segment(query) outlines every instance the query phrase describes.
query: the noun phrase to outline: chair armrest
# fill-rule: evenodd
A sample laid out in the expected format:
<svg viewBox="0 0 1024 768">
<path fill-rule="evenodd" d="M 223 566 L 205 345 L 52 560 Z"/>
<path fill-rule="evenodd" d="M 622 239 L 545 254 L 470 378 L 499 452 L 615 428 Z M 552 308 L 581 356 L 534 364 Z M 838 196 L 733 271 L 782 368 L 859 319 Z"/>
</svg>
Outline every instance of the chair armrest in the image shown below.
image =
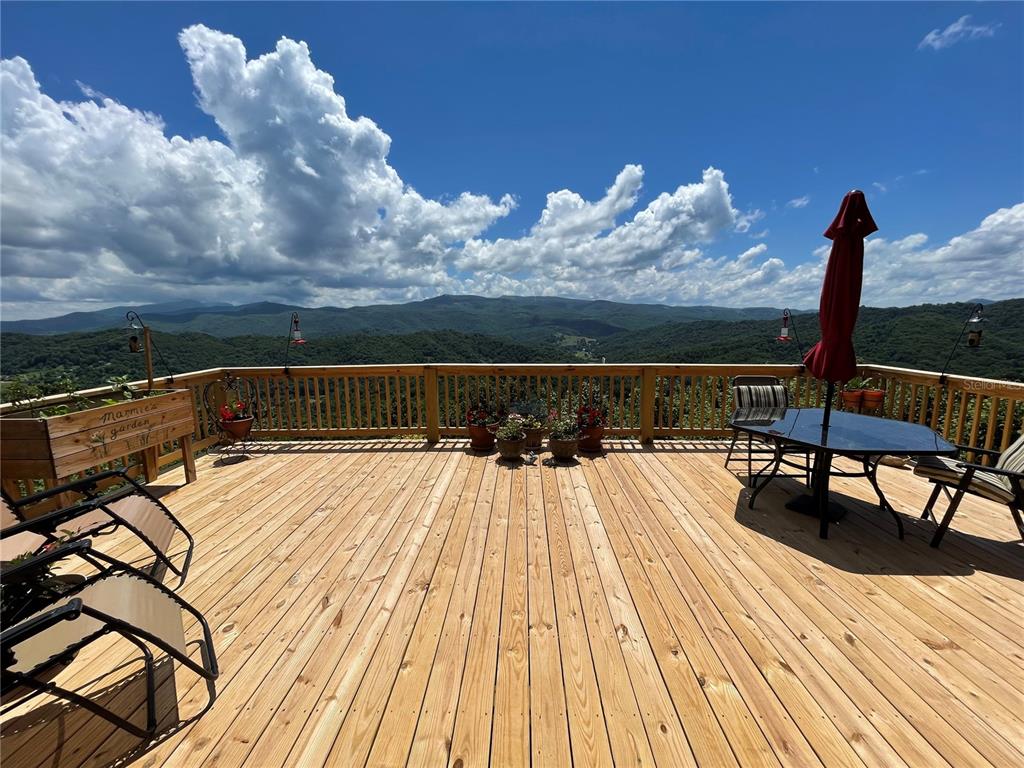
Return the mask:
<svg viewBox="0 0 1024 768">
<path fill-rule="evenodd" d="M 46 535 L 57 530 L 61 524 L 76 517 L 92 508 L 96 505 L 89 501 L 83 501 L 62 509 L 55 510 L 36 516 L 0 530 L 0 539 L 15 535 L 26 531 Z"/>
<path fill-rule="evenodd" d="M 75 598 L 62 605 L 44 612 L 26 621 L 22 621 L 0 632 L 0 645 L 7 646 L 31 637 L 60 621 L 74 619 L 81 613 L 82 603 L 81 598 Z"/>
<path fill-rule="evenodd" d="M 1024 480 L 1024 473 L 1018 471 L 1010 470 L 966 462 L 958 462 L 956 466 L 963 469 L 971 469 L 988 473 L 1020 480 Z"/>
<path fill-rule="evenodd" d="M 91 547 L 91 541 L 84 539 L 50 549 L 20 563 L 5 564 L 0 573 L 5 580 L 26 572 L 30 572 L 42 566 L 57 562 L 73 555 L 81 556 L 88 553 Z"/>
<path fill-rule="evenodd" d="M 117 476 L 127 477 L 125 469 L 113 469 L 79 479 L 54 488 L 45 490 L 19 499 L 8 502 L 16 509 L 31 505 L 65 492 L 81 492 L 91 489 L 96 483 L 109 478 Z"/>
</svg>

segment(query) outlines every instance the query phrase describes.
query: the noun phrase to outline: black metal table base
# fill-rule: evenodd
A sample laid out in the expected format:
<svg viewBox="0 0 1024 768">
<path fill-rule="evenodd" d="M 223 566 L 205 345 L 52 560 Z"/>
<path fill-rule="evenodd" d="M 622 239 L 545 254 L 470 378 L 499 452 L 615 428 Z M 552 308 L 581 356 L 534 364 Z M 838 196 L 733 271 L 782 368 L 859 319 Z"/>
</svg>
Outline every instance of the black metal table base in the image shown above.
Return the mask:
<svg viewBox="0 0 1024 768">
<path fill-rule="evenodd" d="M 785 507 L 790 510 L 806 515 L 818 518 L 820 514 L 817 500 L 812 493 L 798 495 L 786 502 Z M 828 516 L 830 524 L 838 522 L 844 518 L 848 512 L 846 508 L 837 502 L 831 501 L 828 504 Z"/>
<path fill-rule="evenodd" d="M 828 493 L 829 479 L 832 475 L 843 477 L 867 477 L 879 500 L 879 508 L 890 513 L 896 524 L 899 538 L 904 539 L 904 529 L 902 519 L 888 501 L 877 482 L 877 468 L 882 456 L 868 457 L 859 457 L 863 466 L 863 472 L 832 471 L 832 452 L 816 451 L 810 493 L 798 495 L 785 504 L 786 508 L 820 519 L 820 538 L 827 538 L 828 523 L 839 522 L 848 512 L 841 504 L 830 501 Z M 750 481 L 753 490 L 748 501 L 748 507 L 753 509 L 756 498 L 765 487 L 776 477 L 783 462 L 783 447 L 781 441 L 774 441 L 775 454 L 766 478 L 759 485 L 758 481 L 770 466 L 763 467 Z"/>
</svg>

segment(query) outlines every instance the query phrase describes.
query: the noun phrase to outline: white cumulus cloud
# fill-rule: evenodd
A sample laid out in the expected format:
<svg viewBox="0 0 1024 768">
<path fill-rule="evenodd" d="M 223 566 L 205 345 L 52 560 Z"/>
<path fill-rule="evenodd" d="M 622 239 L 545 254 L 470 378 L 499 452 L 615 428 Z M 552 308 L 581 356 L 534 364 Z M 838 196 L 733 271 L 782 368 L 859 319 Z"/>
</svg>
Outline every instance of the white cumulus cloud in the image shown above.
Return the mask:
<svg viewBox="0 0 1024 768">
<path fill-rule="evenodd" d="M 804 195 L 790 200 L 786 203 L 787 207 L 798 209 L 806 207 L 810 202 L 810 195 Z"/>
<path fill-rule="evenodd" d="M 763 241 L 736 255 L 722 255 L 722 238 L 737 232 L 764 239 L 769 231 L 750 234 L 751 225 L 765 217 L 761 209 L 737 210 L 723 171 L 713 166 L 672 190 L 645 195 L 641 165 L 626 164 L 596 201 L 567 188 L 549 193 L 532 226 L 520 237 L 494 237 L 488 230 L 518 205 L 511 193 L 496 199 L 467 192 L 430 200 L 405 183 L 388 159 L 391 139 L 371 118 L 350 116 L 331 75 L 316 68 L 306 44 L 282 38 L 271 52 L 250 59 L 239 39 L 200 25 L 184 29 L 179 39 L 191 70 L 199 106 L 217 122 L 227 141 L 169 135 L 162 120 L 82 85 L 85 100 L 58 102 L 43 92 L 27 60 L 15 58 L 0 62 L 0 197 L 3 310 L 6 317 L 47 315 L 100 305 L 186 298 L 236 302 L 268 299 L 307 304 L 348 304 L 417 299 L 447 293 L 562 295 L 627 300 L 744 305 L 759 303 L 813 305 L 820 284 L 821 256 L 791 270 Z M 1007 271 L 1021 260 L 1022 205 L 993 213 L 979 228 L 932 249 L 923 234 L 890 242 L 876 236 L 869 243 L 869 258 L 878 253 L 909 281 L 867 279 L 865 300 L 898 303 L 979 295 L 994 298 L 1013 294 Z M 808 196 L 790 201 L 792 208 L 805 206 Z"/>
</svg>

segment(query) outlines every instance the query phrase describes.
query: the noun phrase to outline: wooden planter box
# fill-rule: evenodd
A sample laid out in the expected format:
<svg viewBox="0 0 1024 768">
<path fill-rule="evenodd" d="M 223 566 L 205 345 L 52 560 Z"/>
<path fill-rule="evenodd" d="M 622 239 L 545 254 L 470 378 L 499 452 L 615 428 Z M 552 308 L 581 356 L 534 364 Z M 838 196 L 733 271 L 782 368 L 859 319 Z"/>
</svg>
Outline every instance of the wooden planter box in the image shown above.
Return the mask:
<svg viewBox="0 0 1024 768">
<path fill-rule="evenodd" d="M 142 453 L 147 481 L 154 481 L 158 473 L 157 459 L 161 443 L 177 439 L 181 447 L 187 483 L 196 479 L 191 440 L 195 427 L 195 408 L 191 389 L 168 391 L 150 396 L 56 416 L 34 417 L 21 412 L 0 417 L 0 460 L 4 481 L 16 479 L 38 479 L 59 481 L 90 468 L 136 453 Z"/>
</svg>

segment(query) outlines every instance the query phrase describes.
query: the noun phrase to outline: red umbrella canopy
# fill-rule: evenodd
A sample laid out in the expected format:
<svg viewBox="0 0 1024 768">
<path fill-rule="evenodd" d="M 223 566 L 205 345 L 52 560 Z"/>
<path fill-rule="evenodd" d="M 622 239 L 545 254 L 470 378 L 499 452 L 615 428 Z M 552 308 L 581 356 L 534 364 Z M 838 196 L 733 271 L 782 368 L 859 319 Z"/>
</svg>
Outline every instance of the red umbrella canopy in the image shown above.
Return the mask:
<svg viewBox="0 0 1024 768">
<path fill-rule="evenodd" d="M 823 236 L 833 240 L 820 300 L 819 317 L 822 338 L 805 356 L 804 363 L 815 378 L 831 382 L 845 382 L 856 376 L 856 360 L 852 339 L 852 335 L 859 309 L 863 270 L 864 238 L 878 229 L 870 213 L 863 192 L 855 189 L 844 196 L 839 212 Z"/>
</svg>

